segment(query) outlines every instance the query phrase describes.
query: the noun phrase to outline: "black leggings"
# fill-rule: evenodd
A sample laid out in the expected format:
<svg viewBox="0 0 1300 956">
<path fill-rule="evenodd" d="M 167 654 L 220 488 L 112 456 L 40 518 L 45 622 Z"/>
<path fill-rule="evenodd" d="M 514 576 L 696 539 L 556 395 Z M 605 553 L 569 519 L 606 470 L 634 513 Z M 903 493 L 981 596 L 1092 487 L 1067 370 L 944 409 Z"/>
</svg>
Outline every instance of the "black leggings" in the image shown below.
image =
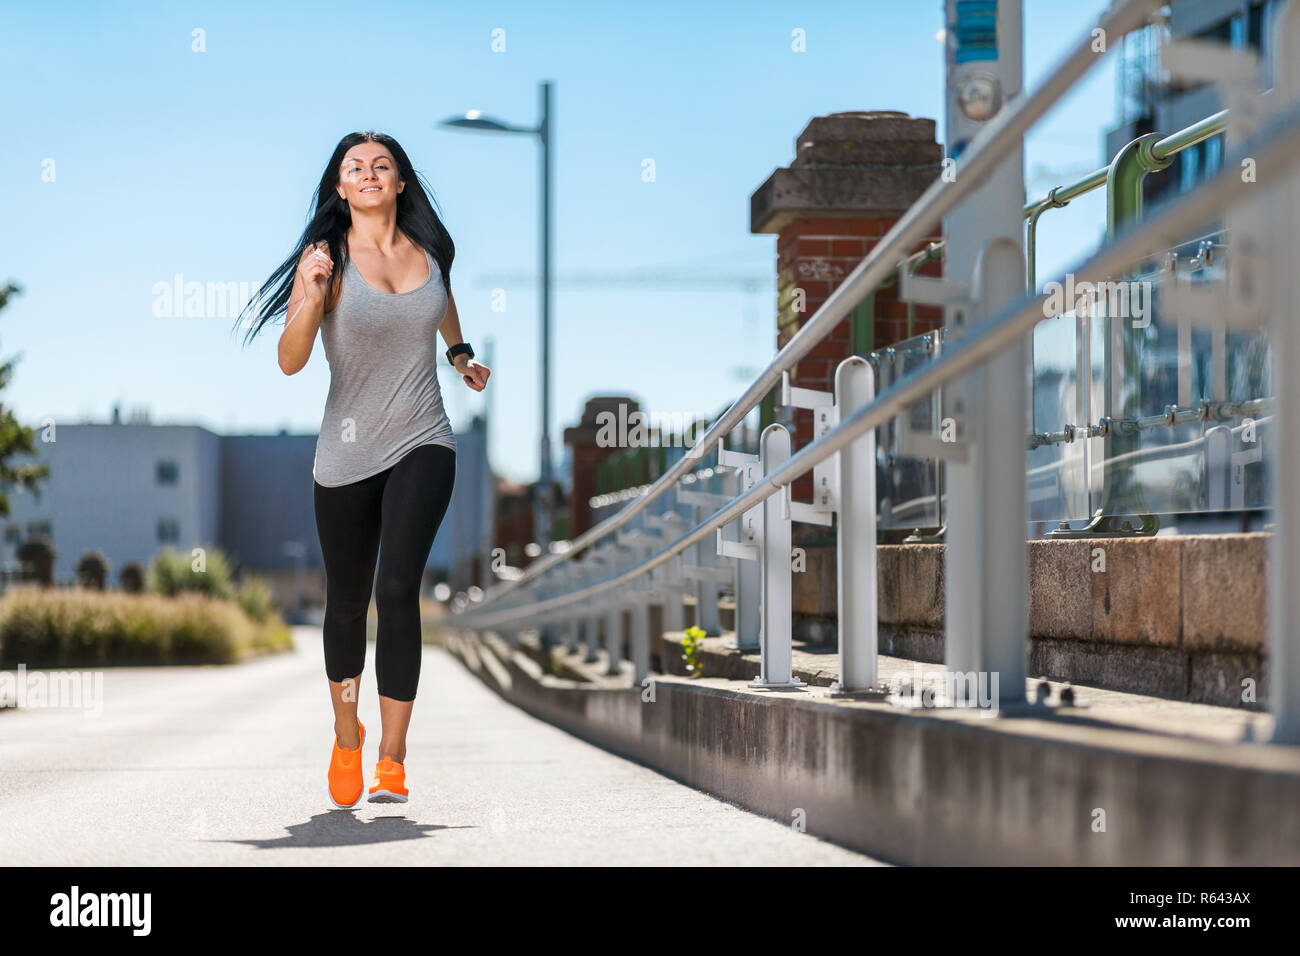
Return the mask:
<svg viewBox="0 0 1300 956">
<path fill-rule="evenodd" d="M 455 476 L 456 451 L 444 445 L 426 444 L 414 448 L 391 467 L 365 479 L 337 487 L 323 486 L 313 480 L 315 517 L 326 573 L 326 603 L 323 644 L 327 678 L 338 683 L 363 674 L 366 646 L 366 617 L 374 587 L 378 618 L 375 664 L 378 693 L 393 700 L 412 701 L 415 697 L 421 664 L 422 636 L 418 594 L 427 559 L 450 500 Z M 375 574 L 377 552 L 379 556 L 377 580 Z"/>
</svg>

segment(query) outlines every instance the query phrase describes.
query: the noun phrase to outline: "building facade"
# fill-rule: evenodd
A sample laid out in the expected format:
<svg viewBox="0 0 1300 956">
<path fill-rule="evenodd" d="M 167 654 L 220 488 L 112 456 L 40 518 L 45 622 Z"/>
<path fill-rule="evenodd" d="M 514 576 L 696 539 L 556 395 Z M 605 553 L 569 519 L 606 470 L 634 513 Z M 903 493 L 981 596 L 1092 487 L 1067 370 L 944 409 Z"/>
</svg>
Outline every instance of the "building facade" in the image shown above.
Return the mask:
<svg viewBox="0 0 1300 956">
<path fill-rule="evenodd" d="M 220 548 L 237 576 L 251 573 L 267 578 L 282 609 L 324 604 L 324 566 L 315 524 L 312 474 L 316 434 L 218 434 L 200 426 L 115 421 L 107 423 L 57 425 L 49 441 L 39 441 L 36 461 L 49 465 L 49 474 L 36 493 L 17 487 L 10 492 L 10 513 L 5 519 L 0 561 L 11 577 L 18 571 L 17 550 L 24 541 L 46 535 L 56 552 L 53 568 L 55 583 L 73 582 L 77 563 L 87 551 L 101 551 L 109 561 L 108 584 L 116 586 L 121 569 L 132 561 L 145 567 L 164 549 Z M 426 587 L 444 579 L 459 587 L 471 580 L 474 566 L 483 562 L 491 529 L 493 482 L 488 464 L 486 421 L 480 417 L 457 436 L 457 476 L 448 512 L 427 561 Z"/>
</svg>

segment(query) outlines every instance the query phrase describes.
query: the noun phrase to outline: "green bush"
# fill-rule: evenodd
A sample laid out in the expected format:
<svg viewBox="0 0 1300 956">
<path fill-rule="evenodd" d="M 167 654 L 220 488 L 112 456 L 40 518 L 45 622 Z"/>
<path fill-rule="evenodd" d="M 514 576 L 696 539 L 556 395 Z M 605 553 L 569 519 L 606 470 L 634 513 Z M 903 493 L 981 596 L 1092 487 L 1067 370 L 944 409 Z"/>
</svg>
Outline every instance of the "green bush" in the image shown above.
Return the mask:
<svg viewBox="0 0 1300 956">
<path fill-rule="evenodd" d="M 240 585 L 237 597 L 239 605 L 249 617 L 259 622 L 266 622 L 276 609 L 271 588 L 263 578 L 248 574 Z"/>
<path fill-rule="evenodd" d="M 149 571 L 149 590 L 172 598 L 184 592 L 196 592 L 220 598 L 231 598 L 233 594 L 229 564 L 223 552 L 217 548 L 203 548 L 202 561 L 203 570 L 194 570 L 199 560 L 195 555 L 169 548 L 158 553 L 152 561 Z"/>
<path fill-rule="evenodd" d="M 252 652 L 285 650 L 293 647 L 289 629 L 273 611 L 260 619 L 246 612 L 240 602 L 192 592 L 170 597 L 158 594 L 130 594 L 74 588 L 47 589 L 17 586 L 0 597 L 0 666 L 67 667 L 163 663 L 231 663 Z"/>
<path fill-rule="evenodd" d="M 145 571 L 138 562 L 129 562 L 119 573 L 119 581 L 121 589 L 125 592 L 138 594 L 143 592 L 145 587 Z"/>
<path fill-rule="evenodd" d="M 104 589 L 109 569 L 109 563 L 101 550 L 86 551 L 75 568 L 78 582 L 84 587 L 100 590 Z"/>
<path fill-rule="evenodd" d="M 140 594 L 130 596 L 131 600 L 118 603 L 118 613 L 113 614 L 103 633 L 102 647 L 105 661 L 117 664 L 138 664 L 161 663 L 167 661 L 171 654 L 170 632 L 158 598 Z"/>
</svg>

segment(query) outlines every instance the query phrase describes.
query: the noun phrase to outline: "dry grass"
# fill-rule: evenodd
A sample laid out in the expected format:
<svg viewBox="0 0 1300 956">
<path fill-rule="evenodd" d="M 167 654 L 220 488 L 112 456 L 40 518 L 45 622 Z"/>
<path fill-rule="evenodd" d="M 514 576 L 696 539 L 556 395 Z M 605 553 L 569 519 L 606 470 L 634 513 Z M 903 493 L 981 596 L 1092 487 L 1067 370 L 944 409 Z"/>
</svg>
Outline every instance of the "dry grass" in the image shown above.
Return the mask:
<svg viewBox="0 0 1300 956">
<path fill-rule="evenodd" d="M 233 663 L 248 655 L 292 648 L 289 629 L 276 613 L 264 614 L 260 619 L 245 612 L 238 601 L 194 593 L 182 593 L 174 597 L 72 588 L 44 589 L 26 586 L 13 588 L 0 597 L 0 666 L 54 667 L 159 664 Z"/>
</svg>

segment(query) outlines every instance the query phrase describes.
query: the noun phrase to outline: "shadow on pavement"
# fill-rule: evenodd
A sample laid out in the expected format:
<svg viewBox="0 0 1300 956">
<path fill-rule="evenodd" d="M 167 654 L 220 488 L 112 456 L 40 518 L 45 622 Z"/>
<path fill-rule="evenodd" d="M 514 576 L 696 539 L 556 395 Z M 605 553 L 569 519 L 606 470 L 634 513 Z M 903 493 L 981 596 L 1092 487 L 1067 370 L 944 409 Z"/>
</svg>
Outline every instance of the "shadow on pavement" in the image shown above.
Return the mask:
<svg viewBox="0 0 1300 956">
<path fill-rule="evenodd" d="M 403 816 L 387 816 L 364 820 L 356 816 L 353 810 L 333 810 L 314 816 L 307 822 L 287 827 L 288 835 L 271 839 L 249 840 L 213 840 L 205 842 L 219 842 L 250 846 L 259 849 L 265 849 L 367 845 L 423 838 L 438 830 L 470 828 L 474 827 L 451 827 L 429 824 L 419 824 Z"/>
</svg>

